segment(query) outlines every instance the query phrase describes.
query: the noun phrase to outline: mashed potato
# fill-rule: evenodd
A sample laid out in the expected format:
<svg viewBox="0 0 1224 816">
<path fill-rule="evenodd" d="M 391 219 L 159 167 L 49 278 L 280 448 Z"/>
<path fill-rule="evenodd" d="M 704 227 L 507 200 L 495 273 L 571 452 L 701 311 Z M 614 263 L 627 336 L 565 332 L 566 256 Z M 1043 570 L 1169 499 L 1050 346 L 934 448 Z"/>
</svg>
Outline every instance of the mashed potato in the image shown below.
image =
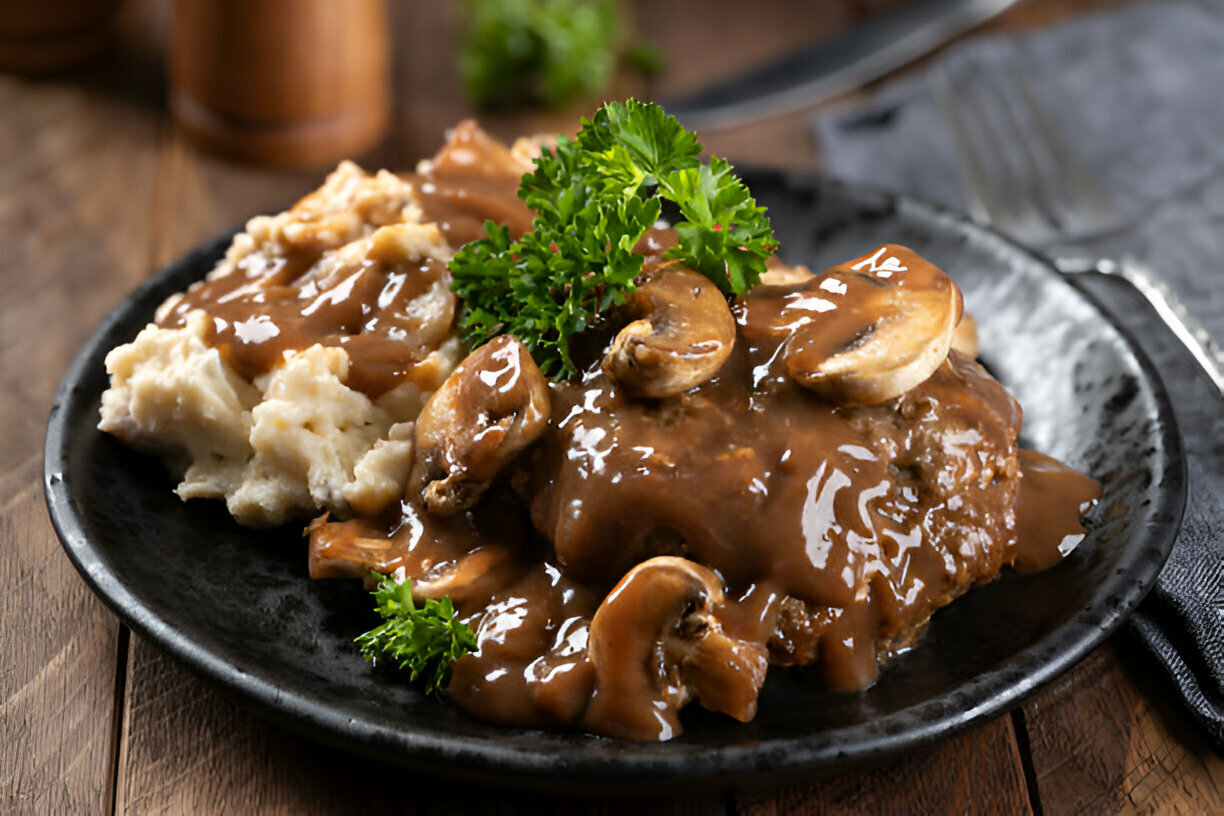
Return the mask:
<svg viewBox="0 0 1224 816">
<path fill-rule="evenodd" d="M 224 498 L 231 513 L 243 524 L 265 526 L 323 512 L 373 515 L 403 496 L 413 453 L 413 423 L 425 401 L 453 369 L 464 351 L 453 332 L 455 305 L 444 266 L 452 251 L 435 224 L 425 222 L 411 184 L 386 170 L 372 175 L 345 161 L 313 192 L 284 213 L 252 218 L 205 282 L 169 299 L 133 342 L 114 348 L 105 361 L 112 385 L 103 395 L 99 428 L 138 448 L 161 455 L 181 478 L 176 491 L 181 498 Z M 273 345 L 292 332 L 274 316 L 277 304 L 296 315 L 331 320 L 320 341 L 301 347 Z M 351 381 L 373 382 L 370 376 L 355 377 L 353 355 L 378 345 L 371 371 L 393 370 L 392 388 L 355 387 Z M 269 306 L 244 320 L 224 319 L 222 305 L 241 301 Z M 250 351 L 264 346 L 267 363 L 266 372 L 252 367 Z M 217 309 L 198 308 L 203 288 Z"/>
</svg>

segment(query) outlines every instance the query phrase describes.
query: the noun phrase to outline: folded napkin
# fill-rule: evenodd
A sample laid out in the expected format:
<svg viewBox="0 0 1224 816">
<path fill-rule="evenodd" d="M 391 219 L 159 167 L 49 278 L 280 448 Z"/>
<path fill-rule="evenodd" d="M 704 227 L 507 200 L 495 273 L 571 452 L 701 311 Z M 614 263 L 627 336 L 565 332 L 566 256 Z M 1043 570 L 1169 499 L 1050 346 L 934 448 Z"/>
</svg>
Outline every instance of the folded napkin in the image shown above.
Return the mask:
<svg viewBox="0 0 1224 816">
<path fill-rule="evenodd" d="M 1006 62 L 1022 72 L 1037 99 L 1135 227 L 1092 246 L 1101 257 L 1130 255 L 1155 267 L 1218 341 L 1224 341 L 1224 97 L 1224 5 L 1214 0 L 1136 3 L 1020 34 L 972 39 L 948 51 L 934 67 L 952 76 L 984 62 Z M 1224 501 L 1224 402 L 1139 295 L 1118 281 L 1092 276 L 1081 280 L 1139 341 L 1160 372 L 1173 399 L 1188 458 L 1188 505 L 1175 547 L 1153 590 L 1127 625 L 1127 633 L 1160 665 L 1218 752 L 1224 754 Z M 925 73 L 916 73 L 886 86 L 863 103 L 823 111 L 811 122 L 827 175 L 907 192 L 960 210 L 966 209 L 951 140 Z"/>
</svg>

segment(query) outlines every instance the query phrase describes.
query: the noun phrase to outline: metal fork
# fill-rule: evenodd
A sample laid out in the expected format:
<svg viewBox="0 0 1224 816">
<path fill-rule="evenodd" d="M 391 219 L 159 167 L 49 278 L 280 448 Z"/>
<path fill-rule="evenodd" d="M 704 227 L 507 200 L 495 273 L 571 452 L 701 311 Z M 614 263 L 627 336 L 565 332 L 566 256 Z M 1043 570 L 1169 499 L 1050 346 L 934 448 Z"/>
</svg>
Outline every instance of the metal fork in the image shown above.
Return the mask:
<svg viewBox="0 0 1224 816">
<path fill-rule="evenodd" d="M 1094 258 L 1081 247 L 1087 243 L 1126 231 L 1131 226 L 1066 143 L 1058 129 L 1038 105 L 1022 75 L 1015 68 L 975 65 L 966 75 L 962 96 L 954 92 L 951 78 L 943 71 L 932 72 L 931 81 L 937 103 L 948 127 L 971 216 L 980 223 L 987 224 L 1050 257 L 1060 271 L 1070 274 L 1095 273 L 1115 276 L 1129 283 L 1148 301 L 1163 322 L 1183 344 L 1219 392 L 1224 397 L 1224 353 L 1210 334 L 1191 314 L 1153 269 L 1128 258 Z"/>
</svg>

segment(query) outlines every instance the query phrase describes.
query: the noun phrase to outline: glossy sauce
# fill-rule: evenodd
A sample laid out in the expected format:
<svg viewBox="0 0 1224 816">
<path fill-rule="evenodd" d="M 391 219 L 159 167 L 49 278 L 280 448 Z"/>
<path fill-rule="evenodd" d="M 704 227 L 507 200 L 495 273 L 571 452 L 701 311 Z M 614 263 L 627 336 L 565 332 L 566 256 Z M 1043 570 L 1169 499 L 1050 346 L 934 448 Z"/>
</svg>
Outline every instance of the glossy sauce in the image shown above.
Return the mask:
<svg viewBox="0 0 1224 816">
<path fill-rule="evenodd" d="M 452 515 L 432 515 L 411 490 L 395 518 L 317 521 L 309 528 L 312 577 L 359 577 L 372 569 L 414 579 L 414 591 L 425 596 L 449 595 L 478 636 L 479 650 L 457 661 L 446 695 L 476 716 L 500 723 L 584 729 L 631 739 L 668 739 L 680 731 L 679 709 L 691 699 L 740 719 L 751 719 L 766 664 L 816 665 L 827 687 L 850 691 L 874 683 L 881 664 L 919 639 L 933 611 L 1012 564 L 1027 570 L 1049 564 L 1082 529 L 1078 518 L 1096 483 L 1016 446 L 1022 414 L 1014 399 L 975 362 L 954 352 L 924 383 L 878 406 L 839 405 L 821 400 L 788 377 L 784 357 L 797 330 L 814 345 L 823 320 L 838 347 L 853 343 L 876 321 L 875 283 L 838 288 L 824 276 L 761 286 L 734 304 L 737 337 L 730 357 L 714 378 L 678 397 L 645 400 L 628 397 L 594 364 L 579 381 L 550 385 L 550 418 L 542 437 L 512 461 L 475 506 Z M 312 258 L 295 258 L 191 291 L 183 308 L 205 308 L 218 324 L 213 342 L 246 374 L 267 371 L 284 349 L 319 341 L 360 348 L 350 376 L 370 394 L 393 385 L 421 350 L 385 351 L 410 302 L 448 280 L 441 266 L 392 271 L 371 260 L 348 282 L 311 280 Z M 478 236 L 486 216 L 526 230 L 530 216 L 513 194 L 519 175 L 481 133 L 462 128 L 448 148 L 415 181 L 427 216 L 438 220 L 451 247 Z M 665 604 L 637 567 L 662 555 L 686 558 L 714 578 Z M 281 333 L 259 341 L 228 327 L 253 321 L 276 325 Z M 663 229 L 646 236 L 638 250 L 657 257 L 675 238 Z M 614 614 L 625 626 L 593 643 L 593 620 Z M 326 306 L 304 313 L 310 286 L 330 293 Z M 401 297 L 379 300 L 394 275 L 402 275 Z"/>
<path fill-rule="evenodd" d="M 581 388 L 558 388 L 548 451 L 535 466 L 541 477 L 531 504 L 535 528 L 552 542 L 559 565 L 578 579 L 606 591 L 631 566 L 659 553 L 683 555 L 717 570 L 733 595 L 747 593 L 802 600 L 830 628 L 812 648 L 824 664 L 827 683 L 839 689 L 859 688 L 875 681 L 877 654 L 905 643 L 931 612 L 974 583 L 991 578 L 1015 554 L 1012 507 L 1018 486 L 1014 465 L 1017 412 L 1009 397 L 971 361 L 954 358 L 929 381 L 886 408 L 833 408 L 781 378 L 767 380 L 767 389 L 744 387 L 754 366 L 766 365 L 772 350 L 757 348 L 736 354 L 720 378 L 670 403 L 651 405 L 626 399 L 599 378 Z M 788 640 L 788 631 L 775 632 L 772 609 L 764 609 L 754 638 Z M 979 453 L 985 453 L 999 478 L 980 479 Z"/>
<path fill-rule="evenodd" d="M 595 368 L 579 383 L 552 384 L 552 418 L 542 439 L 512 466 L 503 496 L 528 508 L 537 561 L 507 576 L 500 588 L 455 600 L 478 634 L 481 650 L 458 661 L 448 696 L 486 720 L 553 727 L 568 725 L 632 739 L 666 739 L 680 731 L 676 711 L 690 697 L 675 668 L 640 656 L 659 653 L 649 628 L 617 640 L 615 662 L 629 667 L 630 676 L 599 685 L 589 656 L 591 619 L 625 574 L 654 555 L 680 555 L 715 570 L 725 594 L 707 615 L 721 630 L 719 645 L 701 652 L 707 669 L 688 678 L 723 676 L 700 701 L 734 716 L 750 717 L 759 683 L 753 676 L 757 664 L 816 664 L 827 687 L 851 692 L 875 681 L 881 664 L 920 638 L 932 612 L 1011 565 L 1044 565 L 1066 537 L 1083 533 L 1078 519 L 1095 481 L 1017 449 L 1020 407 L 977 363 L 954 352 L 929 380 L 888 404 L 865 407 L 827 404 L 786 377 L 780 350 L 789 335 L 777 325 L 793 317 L 786 308 L 810 283 L 762 287 L 736 304 L 739 338 L 730 360 L 713 380 L 679 397 L 655 401 L 629 398 Z M 346 544 L 342 525 L 322 525 L 311 538 L 313 553 Z M 459 565 L 474 552 L 472 539 L 456 536 L 448 559 Z M 1022 490 L 1024 522 L 1015 517 Z M 848 300 L 837 307 L 852 311 L 859 302 Z"/>
<path fill-rule="evenodd" d="M 458 125 L 443 150 L 421 172 L 405 176 L 413 184 L 427 220 L 436 222 L 450 246 L 456 248 L 484 236 L 484 223 L 489 220 L 508 227 L 514 239 L 531 229 L 533 214 L 517 196 L 517 190 L 523 173 L 531 169 L 510 154 L 502 144 L 492 139 L 472 122 L 468 121 Z"/>
<path fill-rule="evenodd" d="M 1101 485 L 1096 480 L 1070 468 L 1044 453 L 1021 449 L 1019 455 L 1023 477 L 1016 507 L 1018 552 L 1013 565 L 1018 572 L 1033 572 L 1052 566 L 1065 557 L 1081 542 L 1086 532 L 1079 521 L 1101 494 Z"/>
<path fill-rule="evenodd" d="M 364 257 L 337 264 L 320 263 L 334 248 L 326 240 L 306 241 L 287 249 L 258 249 L 242 258 L 233 270 L 193 286 L 158 322 L 164 327 L 184 325 L 188 313 L 201 309 L 212 318 L 208 342 L 239 375 L 251 380 L 278 367 L 287 354 L 318 344 L 344 347 L 350 357 L 346 384 L 375 398 L 403 382 L 433 375 L 426 358 L 451 332 L 458 302 L 450 291 L 450 275 L 445 262 L 433 259 L 404 263 L 403 250 L 391 236 L 378 233 Z M 448 145 L 422 172 L 406 176 L 427 222 L 434 222 L 450 248 L 456 248 L 482 235 L 486 217 L 509 225 L 516 234 L 531 227 L 531 213 L 515 194 L 524 165 L 471 123 L 460 124 Z"/>
</svg>

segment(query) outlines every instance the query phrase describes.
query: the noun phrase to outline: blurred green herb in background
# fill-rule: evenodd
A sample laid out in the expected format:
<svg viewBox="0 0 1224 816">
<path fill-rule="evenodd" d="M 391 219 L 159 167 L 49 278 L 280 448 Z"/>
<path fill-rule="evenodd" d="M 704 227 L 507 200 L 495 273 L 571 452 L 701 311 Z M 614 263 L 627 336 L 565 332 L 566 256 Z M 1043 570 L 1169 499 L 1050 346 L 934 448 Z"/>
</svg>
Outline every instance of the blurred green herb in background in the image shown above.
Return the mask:
<svg viewBox="0 0 1224 816">
<path fill-rule="evenodd" d="M 644 77 L 650 78 L 659 75 L 665 66 L 665 60 L 662 50 L 654 43 L 644 40 L 639 40 L 631 45 L 625 55 L 627 63 Z"/>
<path fill-rule="evenodd" d="M 458 57 L 460 74 L 467 94 L 473 102 L 485 106 L 531 103 L 555 106 L 600 93 L 609 83 L 616 63 L 622 31 L 618 0 L 465 0 Z M 646 45 L 633 45 L 633 65 L 642 71 L 643 62 L 658 67 L 658 56 Z M 654 59 L 641 60 L 637 52 L 653 54 Z"/>
</svg>

